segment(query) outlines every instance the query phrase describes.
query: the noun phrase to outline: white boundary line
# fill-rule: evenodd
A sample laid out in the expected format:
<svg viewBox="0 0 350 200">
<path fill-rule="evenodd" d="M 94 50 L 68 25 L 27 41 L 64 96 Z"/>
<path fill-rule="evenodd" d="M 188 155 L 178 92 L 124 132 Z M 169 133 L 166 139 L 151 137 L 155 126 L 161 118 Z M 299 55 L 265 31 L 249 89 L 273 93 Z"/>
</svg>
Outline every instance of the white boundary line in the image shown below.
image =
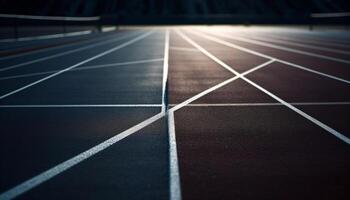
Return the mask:
<svg viewBox="0 0 350 200">
<path fill-rule="evenodd" d="M 0 14 L 0 17 L 5 18 L 15 18 L 26 19 L 43 20 L 51 20 L 58 21 L 56 20 L 63 21 L 95 21 L 100 19 L 101 18 L 100 16 L 84 17 L 75 17 L 57 16 L 46 16 L 28 15 L 8 14 Z"/>
<path fill-rule="evenodd" d="M 170 188 L 170 200 L 181 200 L 181 187 L 179 169 L 178 158 L 177 147 L 175 129 L 175 124 L 174 113 L 175 112 L 171 111 L 168 114 L 168 126 L 169 146 L 169 164 L 170 170 L 169 168 L 170 174 L 169 180 Z"/>
<path fill-rule="evenodd" d="M 47 60 L 58 57 L 78 52 L 89 49 L 106 44 L 117 41 L 127 38 L 132 37 L 128 34 L 115 38 L 116 39 L 111 39 L 100 41 L 102 42 L 95 43 L 85 46 L 70 50 L 64 52 L 58 53 L 51 55 L 28 61 L 22 63 L 16 64 L 9 66 L 1 68 L 0 67 L 0 72 L 5 71 L 16 68 L 22 67 L 26 65 L 32 64 Z M 132 34 L 132 36 L 134 35 L 136 34 Z"/>
<path fill-rule="evenodd" d="M 275 95 L 249 79 L 244 76 L 247 74 L 241 74 L 237 72 L 231 68 L 232 69 L 228 71 L 230 71 L 238 77 L 242 79 L 253 86 L 271 97 L 284 105 L 295 112 L 311 122 L 325 130 L 339 139 L 348 144 L 350 144 L 350 139 L 348 138 L 344 135 L 332 128 L 323 123 L 302 111 Z M 208 55 L 210 55 L 210 58 L 214 58 L 216 59 L 212 59 L 223 67 L 227 69 L 228 64 L 227 66 L 226 64 L 222 65 L 223 62 L 210 53 L 202 47 L 186 36 L 180 32 L 181 33 L 180 35 L 184 36 L 188 39 L 187 40 L 196 45 L 195 47 L 200 50 L 203 54 Z M 221 62 L 217 62 L 217 60 L 219 61 Z M 231 71 L 233 70 L 234 72 Z"/>
<path fill-rule="evenodd" d="M 93 33 L 94 32 L 90 30 L 86 30 L 84 31 L 73 32 L 65 33 L 53 34 L 47 35 L 43 35 L 28 37 L 22 37 L 14 39 L 12 38 L 4 39 L 0 39 L 0 42 L 9 42 L 26 41 L 38 40 L 51 39 L 67 37 L 78 36 L 85 35 Z"/>
<path fill-rule="evenodd" d="M 18 104 L 20 105 L 0 105 L 0 108 L 92 108 L 97 107 L 95 108 L 102 107 L 100 108 L 109 107 L 121 108 L 146 107 L 160 107 L 163 105 L 159 104 L 48 104 L 44 105 L 40 104 L 36 105 L 37 104 L 26 105 L 22 105 Z"/>
<path fill-rule="evenodd" d="M 339 62 L 343 63 L 350 64 L 350 60 L 347 60 L 333 57 L 329 56 L 322 55 L 314 53 L 304 51 L 286 47 L 272 44 L 264 42 L 246 38 L 234 36 L 236 37 L 232 38 L 232 39 L 244 42 L 262 46 L 268 47 L 285 51 L 296 53 L 309 56 L 315 57 L 328 60 Z"/>
<path fill-rule="evenodd" d="M 154 32 L 147 32 L 122 44 L 101 53 L 88 59 L 82 61 L 76 64 L 66 68 L 60 71 L 43 78 L 31 83 L 13 91 L 8 93 L 1 96 L 0 95 L 0 99 L 3 99 L 9 96 L 19 92 L 35 85 L 49 79 L 61 74 L 67 71 L 82 65 L 91 61 L 118 50 L 136 42 L 146 37 L 152 33 Z"/>
<path fill-rule="evenodd" d="M 163 71 L 162 88 L 162 107 L 161 112 L 164 113 L 165 113 L 166 109 L 166 98 L 168 74 L 169 56 L 169 42 L 170 36 L 169 37 L 169 32 L 168 28 L 165 32 L 164 52 L 163 67 Z"/>
<path fill-rule="evenodd" d="M 156 59 L 142 60 L 132 61 L 117 63 L 106 64 L 98 65 L 87 66 L 73 69 L 69 71 L 80 71 L 94 69 L 108 68 L 110 67 L 123 66 L 140 64 L 158 62 L 163 61 L 163 58 L 158 58 Z M 13 79 L 18 78 L 28 77 L 40 75 L 49 74 L 54 73 L 60 71 L 58 70 L 54 70 L 50 71 L 40 72 L 24 74 L 9 76 L 4 77 L 0 77 L 0 81 L 3 80 Z"/>
<path fill-rule="evenodd" d="M 340 78 L 336 76 L 331 75 L 315 70 L 299 65 L 283 60 L 264 54 L 246 48 L 220 39 L 215 37 L 192 31 L 192 33 L 193 33 L 200 36 L 212 41 L 222 44 L 226 46 L 240 50 L 254 55 L 268 59 L 274 59 L 278 62 L 285 64 L 285 65 L 300 69 L 306 71 L 319 75 L 335 80 L 349 84 L 350 84 L 350 81 L 345 79 Z M 228 38 L 230 38 L 232 37 L 220 34 L 219 33 L 220 36 Z"/>
<path fill-rule="evenodd" d="M 232 107 L 259 106 L 285 106 L 281 103 L 261 103 L 257 102 L 259 103 L 202 103 L 188 104 L 187 107 Z M 321 106 L 344 105 L 350 105 L 350 102 L 292 102 L 291 105 L 310 106 Z M 168 106 L 175 106 L 178 104 L 171 104 Z"/>
<path fill-rule="evenodd" d="M 6 191 L 0 195 L 1 200 L 13 199 L 50 179 L 74 166 L 105 149 L 117 142 L 125 138 L 139 130 L 151 124 L 167 114 L 161 111 L 160 113 L 130 128 L 125 131 L 118 134 L 109 139 L 74 157 L 53 167 L 42 173 Z M 235 76 L 208 89 L 192 97 L 172 108 L 168 110 L 168 113 L 174 112 L 196 100 L 221 87 L 238 79 L 240 76 Z M 249 73 L 261 68 L 261 64 L 252 69 Z M 180 191 L 172 194 L 180 194 Z"/>
</svg>

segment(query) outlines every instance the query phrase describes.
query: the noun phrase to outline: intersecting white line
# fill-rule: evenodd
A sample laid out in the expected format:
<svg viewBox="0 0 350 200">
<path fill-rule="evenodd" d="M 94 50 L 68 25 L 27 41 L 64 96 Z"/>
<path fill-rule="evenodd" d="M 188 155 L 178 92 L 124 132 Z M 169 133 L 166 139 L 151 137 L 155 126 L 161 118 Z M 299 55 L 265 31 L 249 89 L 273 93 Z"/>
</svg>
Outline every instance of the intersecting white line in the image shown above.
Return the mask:
<svg viewBox="0 0 350 200">
<path fill-rule="evenodd" d="M 31 64 L 37 63 L 40 62 L 54 58 L 59 57 L 66 55 L 73 54 L 71 53 L 79 52 L 84 50 L 89 49 L 106 44 L 128 38 L 135 35 L 136 34 L 129 34 L 114 38 L 116 39 L 111 39 L 100 41 L 102 42 L 95 43 L 85 46 L 59 53 L 47 56 L 32 60 L 17 64 L 1 68 L 0 67 L 0 72 L 25 66 Z"/>
<path fill-rule="evenodd" d="M 350 144 L 350 139 L 348 138 L 344 135 L 332 128 L 313 117 L 307 114 L 301 110 L 292 105 L 275 95 L 259 85 L 249 79 L 245 77 L 245 73 L 241 74 L 231 68 L 232 69 L 228 71 L 230 71 L 238 77 L 242 79 L 253 86 L 271 97 L 284 105 L 295 112 L 311 122 L 325 130 L 339 139 L 348 144 Z M 229 66 L 219 59 L 210 53 L 187 36 L 182 33 L 178 31 L 182 37 L 188 41 L 192 44 L 197 44 L 192 46 L 194 46 L 204 54 L 206 55 L 210 55 L 211 56 L 207 56 L 219 64 L 223 67 L 227 69 Z"/>
<path fill-rule="evenodd" d="M 147 32 L 124 43 L 108 50 L 103 52 L 88 59 L 82 61 L 76 64 L 66 68 L 60 71 L 43 78 L 31 83 L 24 86 L 20 88 L 10 92 L 4 95 L 0 96 L 0 99 L 3 99 L 9 96 L 19 92 L 35 85 L 42 82 L 61 74 L 72 69 L 82 65 L 91 61 L 118 50 L 134 43 L 146 37 L 152 33 L 154 32 Z"/>
<path fill-rule="evenodd" d="M 155 59 L 142 60 L 123 62 L 117 63 L 105 64 L 99 65 L 85 66 L 77 68 L 75 68 L 69 71 L 78 71 L 94 69 L 106 68 L 120 66 L 132 65 L 139 64 L 156 62 L 163 61 L 163 58 L 159 58 Z M 0 81 L 3 80 L 13 79 L 18 78 L 28 77 L 41 75 L 54 73 L 59 71 L 61 70 L 51 70 L 53 71 L 36 72 L 34 73 L 22 74 L 10 76 L 0 77 Z"/>
<path fill-rule="evenodd" d="M 288 66 L 296 68 L 313 73 L 322 76 L 335 80 L 349 84 L 350 84 L 350 81 L 339 77 L 328 74 L 315 70 L 296 64 L 283 60 L 264 54 L 246 48 L 220 39 L 216 37 L 211 36 L 196 32 L 191 31 L 191 33 L 193 33 L 200 36 L 212 41 L 222 44 L 226 46 L 240 50 L 254 55 L 268 59 L 275 59 L 277 63 L 278 62 L 282 63 Z M 227 38 L 232 39 L 230 36 L 224 35 L 217 33 L 219 36 Z"/>
<path fill-rule="evenodd" d="M 31 178 L 8 190 L 1 194 L 0 195 L 0 200 L 9 200 L 15 198 L 24 193 L 34 188 L 52 178 L 74 166 L 80 163 L 94 155 L 100 152 L 119 141 L 138 131 L 170 113 L 173 113 L 178 110 L 196 100 L 208 94 L 213 91 L 222 87 L 238 79 L 240 76 L 235 76 L 208 89 L 190 98 L 165 112 L 161 112 L 155 116 L 151 117 L 128 129 L 99 144 L 86 151 L 79 154 L 74 157 L 63 162 Z M 178 179 L 171 179 L 174 181 L 172 186 L 174 190 L 173 194 L 175 195 L 174 198 L 181 198 L 180 176 Z M 263 67 L 266 66 L 266 62 L 261 65 L 257 66 L 248 72 L 250 73 Z M 176 174 L 176 169 L 171 173 Z M 179 190 L 175 189 L 179 187 Z"/>
</svg>

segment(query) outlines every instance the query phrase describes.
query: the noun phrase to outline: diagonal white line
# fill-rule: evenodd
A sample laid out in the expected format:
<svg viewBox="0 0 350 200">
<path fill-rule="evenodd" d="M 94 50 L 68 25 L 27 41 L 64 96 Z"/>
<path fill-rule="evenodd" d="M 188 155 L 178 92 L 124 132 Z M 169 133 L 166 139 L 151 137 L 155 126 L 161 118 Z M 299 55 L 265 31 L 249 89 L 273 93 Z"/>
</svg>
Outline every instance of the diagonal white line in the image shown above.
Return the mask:
<svg viewBox="0 0 350 200">
<path fill-rule="evenodd" d="M 74 166 L 87 159 L 117 142 L 151 124 L 159 119 L 163 117 L 168 113 L 173 113 L 183 107 L 211 92 L 239 78 L 239 76 L 235 76 L 204 91 L 194 96 L 172 108 L 167 111 L 169 112 L 161 112 L 153 117 L 149 118 L 142 122 L 115 136 L 72 158 L 60 164 L 55 166 L 40 174 L 0 194 L 0 200 L 6 200 L 13 199 L 50 179 Z M 172 171 L 172 175 L 174 175 L 172 184 L 171 185 L 173 192 L 173 196 L 176 200 L 177 197 L 181 198 L 180 177 L 175 177 L 179 175 L 179 170 L 173 167 L 177 165 L 173 165 Z M 174 146 L 172 146 L 172 155 L 171 159 L 178 159 L 175 156 Z M 254 67 L 255 70 L 250 70 L 250 73 L 254 71 L 261 68 L 261 65 Z M 175 139 L 175 132 L 174 129 L 172 133 L 172 138 Z M 176 142 L 176 140 L 170 141 L 168 142 Z M 171 120 L 169 124 L 173 124 Z M 172 163 L 177 162 L 173 160 Z M 263 65 L 266 66 L 265 62 Z"/>
<path fill-rule="evenodd" d="M 77 52 L 79 52 L 88 49 L 94 48 L 98 46 L 121 40 L 132 36 L 136 34 L 132 34 L 131 36 L 128 34 L 127 34 L 114 39 L 110 39 L 101 41 L 102 42 L 95 43 L 85 46 L 71 50 L 55 54 L 43 57 L 25 62 L 9 66 L 1 68 L 0 67 L 0 72 L 25 66 L 31 64 L 37 63 L 40 62 L 54 58 L 59 57 Z"/>
<path fill-rule="evenodd" d="M 82 65 L 91 61 L 118 50 L 136 42 L 146 37 L 152 33 L 153 32 L 147 32 L 135 38 L 113 48 L 103 52 L 97 55 L 71 66 L 60 71 L 50 75 L 46 77 L 29 84 L 13 91 L 1 96 L 0 95 L 0 99 L 3 99 L 9 96 L 19 92 L 35 85 L 42 82 L 61 74 L 67 71 Z"/>
<path fill-rule="evenodd" d="M 162 107 L 161 112 L 165 112 L 166 110 L 166 90 L 168 77 L 168 73 L 169 57 L 169 38 L 170 40 L 169 30 L 166 30 L 165 33 L 165 37 L 164 52 L 163 67 L 163 71 L 162 88 Z"/>
<path fill-rule="evenodd" d="M 0 200 L 6 200 L 13 199 L 26 192 L 48 180 L 65 171 L 81 162 L 94 155 L 100 152 L 114 144 L 119 141 L 140 130 L 145 127 L 161 118 L 166 114 L 164 113 L 161 113 L 149 118 L 142 122 L 120 133 L 105 141 L 82 153 L 81 153 L 74 157 L 57 165 L 54 167 L 45 171 L 38 175 L 24 182 L 5 192 L 0 195 Z"/>
<path fill-rule="evenodd" d="M 316 125 L 322 128 L 339 139 L 348 144 L 350 144 L 350 139 L 348 138 L 344 135 L 332 128 L 318 120 L 302 111 L 270 92 L 259 85 L 255 83 L 241 74 L 232 69 L 236 75 L 238 77 L 244 80 L 248 83 L 257 88 L 258 89 L 271 97 L 281 103 L 287 107 L 300 115 L 306 119 L 307 119 L 312 122 Z M 208 55 L 210 55 L 210 58 L 215 58 L 214 61 L 218 60 L 221 62 L 216 62 L 219 64 L 223 67 L 225 68 L 229 65 L 222 65 L 223 62 L 221 61 L 217 58 L 202 47 L 186 36 L 188 40 L 191 40 L 191 42 L 197 45 L 195 47 L 200 50 L 203 54 Z M 182 32 L 181 35 L 185 35 Z"/>
<path fill-rule="evenodd" d="M 75 68 L 69 71 L 80 71 L 84 70 L 97 69 L 113 67 L 120 66 L 133 65 L 137 64 L 150 63 L 154 62 L 163 61 L 163 58 L 159 58 L 157 59 L 151 59 L 145 60 L 131 61 L 127 62 L 115 63 L 99 65 L 87 66 L 83 67 Z M 51 70 L 53 71 L 48 71 L 32 73 L 16 75 L 3 77 L 0 77 L 0 81 L 3 80 L 13 79 L 18 78 L 28 77 L 42 75 L 54 73 L 59 71 L 61 70 Z"/>
<path fill-rule="evenodd" d="M 336 76 L 331 75 L 315 70 L 299 65 L 283 60 L 264 54 L 248 49 L 232 43 L 222 40 L 218 38 L 207 35 L 201 33 L 195 32 L 191 32 L 193 33 L 209 40 L 222 44 L 226 46 L 240 50 L 254 55 L 268 59 L 275 59 L 277 63 L 278 62 L 282 63 L 288 66 L 300 69 L 306 71 L 322 76 L 335 80 L 346 83 L 350 84 L 350 81 L 345 79 L 340 78 Z M 224 35 L 220 34 L 217 34 L 221 36 L 221 37 L 230 38 L 232 37 Z"/>
</svg>

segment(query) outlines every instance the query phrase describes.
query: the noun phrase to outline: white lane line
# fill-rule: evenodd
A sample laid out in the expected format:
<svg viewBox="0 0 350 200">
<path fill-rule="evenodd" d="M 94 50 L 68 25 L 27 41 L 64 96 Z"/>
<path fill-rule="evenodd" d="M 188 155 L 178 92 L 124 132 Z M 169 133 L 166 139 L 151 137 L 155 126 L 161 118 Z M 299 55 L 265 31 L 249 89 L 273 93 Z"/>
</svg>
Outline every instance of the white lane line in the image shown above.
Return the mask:
<svg viewBox="0 0 350 200">
<path fill-rule="evenodd" d="M 196 32 L 191 32 L 193 33 L 209 40 L 222 44 L 226 46 L 240 50 L 254 55 L 268 59 L 273 59 L 288 66 L 289 66 L 300 69 L 306 71 L 322 76 L 335 80 L 349 84 L 350 84 L 350 81 L 345 79 L 340 78 L 336 76 L 331 75 L 315 70 L 296 64 L 283 60 L 264 54 L 246 48 L 220 39 L 215 37 Z M 232 38 L 230 36 L 218 34 L 219 35 L 223 37 L 230 38 Z"/>
<path fill-rule="evenodd" d="M 283 45 L 284 44 L 288 45 L 301 47 L 318 50 L 331 52 L 335 53 L 342 54 L 350 55 L 350 51 L 339 50 L 332 48 L 323 47 L 311 45 L 304 44 L 293 42 L 283 41 L 270 38 L 265 38 L 267 37 L 261 38 L 257 36 L 251 36 L 255 39 L 253 40 L 259 40 L 263 41 L 268 42 L 278 43 Z"/>
<path fill-rule="evenodd" d="M 232 38 L 230 39 L 232 39 L 249 43 L 267 47 L 273 48 L 285 51 L 296 53 L 309 56 L 315 57 L 328 60 L 339 62 L 343 63 L 350 64 L 350 60 L 346 60 L 329 56 L 313 53 L 295 49 L 277 45 L 272 44 L 264 42 L 246 38 L 236 36 Z"/>
<path fill-rule="evenodd" d="M 6 191 L 0 195 L 0 199 L 3 200 L 12 199 L 24 193 L 48 180 L 61 173 L 73 166 L 85 160 L 99 152 L 107 148 L 117 142 L 151 124 L 167 114 L 161 111 L 160 113 L 134 126 L 123 132 L 100 144 L 60 164 L 32 178 Z M 209 93 L 239 78 L 239 76 L 235 76 L 204 91 L 192 97 L 172 108 L 168 110 L 168 113 L 176 111 Z M 256 70 L 261 68 L 260 66 L 255 67 Z M 250 72 L 256 71 L 254 70 L 250 70 Z"/>
<path fill-rule="evenodd" d="M 5 39 L 0 39 L 0 42 L 9 42 L 24 41 L 41 40 L 46 39 L 50 39 L 66 37 L 77 36 L 90 34 L 94 31 L 88 30 L 84 31 L 82 31 L 66 33 L 54 34 L 49 35 L 45 35 L 29 37 L 23 37 L 15 39 L 11 38 Z"/>
<path fill-rule="evenodd" d="M 124 131 L 101 143 L 86 151 L 81 153 L 74 157 L 57 165 L 22 183 L 6 191 L 0 195 L 0 200 L 8 200 L 13 199 L 26 192 L 39 185 L 61 173 L 78 164 L 83 161 L 100 152 L 104 150 L 112 145 L 134 133 L 151 124 L 164 116 L 165 113 L 161 113 L 149 118 L 142 122 Z"/>
<path fill-rule="evenodd" d="M 106 107 L 126 108 L 141 107 L 160 107 L 163 105 L 159 104 L 47 104 L 45 105 L 41 104 L 35 105 L 37 104 L 29 104 L 23 105 L 19 104 L 17 105 L 0 105 L 0 108 L 83 108 L 88 107 L 86 108 L 103 107 L 101 108 Z"/>
<path fill-rule="evenodd" d="M 170 170 L 169 168 L 170 174 L 170 181 L 170 200 L 181 200 L 181 187 L 179 169 L 178 157 L 177 148 L 176 138 L 175 129 L 175 124 L 174 113 L 173 111 L 169 111 L 168 116 L 168 126 L 169 146 L 169 159 L 170 165 L 169 163 Z"/>
<path fill-rule="evenodd" d="M 244 76 L 244 75 L 237 72 L 231 68 L 234 72 L 235 75 L 258 89 L 271 97 L 281 103 L 287 107 L 300 115 L 306 119 L 312 122 L 316 125 L 322 128 L 339 139 L 348 144 L 350 144 L 350 139 L 348 138 L 344 135 L 311 116 L 278 97 L 272 93 L 252 81 Z M 218 58 L 217 58 L 202 47 L 189 38 L 187 38 L 193 42 L 191 43 L 197 44 L 195 47 L 200 50 L 203 54 L 208 55 L 212 55 L 208 58 L 215 58 L 214 61 L 219 60 Z M 216 62 L 222 66 L 222 67 L 227 68 L 228 65 L 224 65 L 220 64 L 223 63 L 221 60 L 220 62 Z"/>
<path fill-rule="evenodd" d="M 258 103 L 201 103 L 191 104 L 185 105 L 188 107 L 235 107 L 262 106 L 285 106 L 281 103 L 262 103 L 256 102 Z M 326 106 L 333 105 L 350 105 L 350 102 L 292 102 L 289 104 L 293 105 L 308 106 L 318 106 L 322 105 Z M 178 104 L 169 104 L 169 106 L 175 106 Z"/>
<path fill-rule="evenodd" d="M 162 107 L 161 112 L 164 113 L 165 113 L 167 104 L 166 99 L 167 86 L 168 74 L 169 56 L 169 40 L 170 38 L 169 31 L 168 28 L 165 32 L 165 37 L 164 52 L 163 67 L 163 71 L 162 88 Z"/>
<path fill-rule="evenodd" d="M 9 96 L 19 92 L 35 85 L 49 79 L 61 74 L 67 71 L 72 69 L 96 59 L 113 52 L 132 44 L 146 37 L 152 33 L 153 32 L 148 32 L 139 36 L 113 48 L 103 52 L 97 55 L 66 68 L 60 71 L 50 75 L 44 78 L 38 80 L 20 88 L 1 96 L 0 95 L 0 99 L 3 99 Z"/>
<path fill-rule="evenodd" d="M 198 50 L 194 48 L 180 47 L 170 47 L 171 50 L 181 51 L 185 51 L 198 52 Z"/>
<path fill-rule="evenodd" d="M 71 71 L 80 71 L 94 69 L 108 68 L 110 67 L 123 66 L 148 63 L 163 61 L 163 58 L 158 58 L 156 59 L 141 60 L 125 62 L 115 63 L 108 64 L 96 65 L 81 67 L 70 70 Z M 2 80 L 6 80 L 11 79 L 28 77 L 40 75 L 55 73 L 61 70 L 51 70 L 53 71 L 48 71 L 32 73 L 16 75 L 10 76 L 0 77 L 0 81 Z"/>
<path fill-rule="evenodd" d="M 115 38 L 116 39 L 111 39 L 100 41 L 102 42 L 95 43 L 85 46 L 71 50 L 47 56 L 32 60 L 17 64 L 1 68 L 0 67 L 0 72 L 25 66 L 27 65 L 36 63 L 59 57 L 70 54 L 93 48 L 106 44 L 128 38 L 136 34 L 128 34 Z"/>
</svg>

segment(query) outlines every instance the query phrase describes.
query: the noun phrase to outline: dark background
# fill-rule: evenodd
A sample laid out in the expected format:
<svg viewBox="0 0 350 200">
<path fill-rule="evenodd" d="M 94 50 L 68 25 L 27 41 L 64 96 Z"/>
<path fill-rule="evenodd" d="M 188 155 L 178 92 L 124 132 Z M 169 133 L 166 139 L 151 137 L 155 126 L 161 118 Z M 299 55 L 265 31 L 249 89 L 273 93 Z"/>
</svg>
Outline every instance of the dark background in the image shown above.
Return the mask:
<svg viewBox="0 0 350 200">
<path fill-rule="evenodd" d="M 130 24 L 174 24 L 197 23 L 203 24 L 228 23 L 309 23 L 309 17 L 311 13 L 345 12 L 350 11 L 350 0 L 244 0 L 240 1 L 236 0 L 0 0 L 0 13 L 17 14 L 42 15 L 61 16 L 104 16 L 104 21 L 114 23 L 114 22 Z M 347 20 L 337 18 L 336 22 L 346 23 Z M 335 20 L 329 22 L 331 23 Z"/>
</svg>

